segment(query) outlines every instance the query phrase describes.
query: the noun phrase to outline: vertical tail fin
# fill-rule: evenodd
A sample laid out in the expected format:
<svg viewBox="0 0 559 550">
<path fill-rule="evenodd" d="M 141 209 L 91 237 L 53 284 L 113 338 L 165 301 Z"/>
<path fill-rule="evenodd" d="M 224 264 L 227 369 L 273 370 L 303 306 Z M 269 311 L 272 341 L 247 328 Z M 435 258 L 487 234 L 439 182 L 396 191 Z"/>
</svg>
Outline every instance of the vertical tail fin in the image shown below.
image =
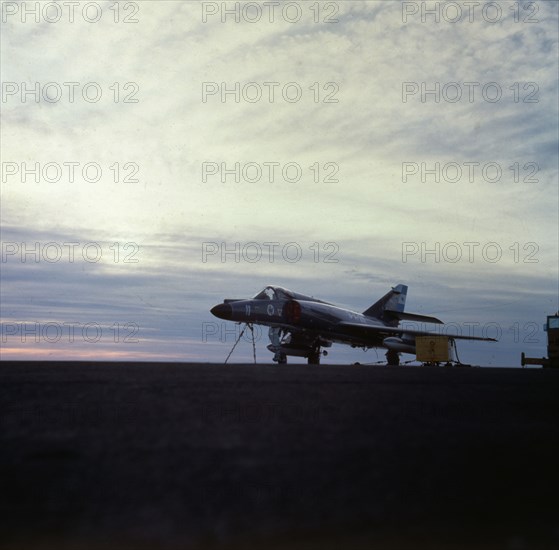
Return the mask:
<svg viewBox="0 0 559 550">
<path fill-rule="evenodd" d="M 392 324 L 397 325 L 399 322 L 389 315 L 385 318 L 384 314 L 385 310 L 401 312 L 404 311 L 408 287 L 402 284 L 398 284 L 390 291 L 362 313 L 366 316 L 373 317 L 382 320 L 388 324 Z"/>
</svg>

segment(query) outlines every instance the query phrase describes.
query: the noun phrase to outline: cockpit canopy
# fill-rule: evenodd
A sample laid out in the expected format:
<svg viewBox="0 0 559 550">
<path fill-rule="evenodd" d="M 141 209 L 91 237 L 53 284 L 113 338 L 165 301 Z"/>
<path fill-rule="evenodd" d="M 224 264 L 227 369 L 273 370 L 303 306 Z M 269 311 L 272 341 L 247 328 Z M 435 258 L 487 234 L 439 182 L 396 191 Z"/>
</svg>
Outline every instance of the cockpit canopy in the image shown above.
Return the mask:
<svg viewBox="0 0 559 550">
<path fill-rule="evenodd" d="M 252 298 L 254 299 L 271 300 L 286 300 L 294 298 L 294 294 L 290 291 L 281 287 L 272 286 L 268 286 Z"/>
<path fill-rule="evenodd" d="M 296 293 L 282 287 L 276 286 L 268 286 L 252 298 L 258 300 L 294 300 L 292 299 L 308 301 L 321 302 L 321 301 L 306 295 Z"/>
</svg>

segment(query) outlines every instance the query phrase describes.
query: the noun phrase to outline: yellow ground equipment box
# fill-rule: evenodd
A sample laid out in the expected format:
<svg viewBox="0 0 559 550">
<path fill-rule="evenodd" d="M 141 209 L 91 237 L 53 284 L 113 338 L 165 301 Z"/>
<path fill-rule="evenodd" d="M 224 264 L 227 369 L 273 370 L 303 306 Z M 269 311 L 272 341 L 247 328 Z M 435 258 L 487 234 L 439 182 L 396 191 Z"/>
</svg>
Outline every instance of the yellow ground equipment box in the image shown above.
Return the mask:
<svg viewBox="0 0 559 550">
<path fill-rule="evenodd" d="M 435 336 L 419 336 L 415 338 L 416 346 L 416 360 L 423 362 L 448 362 L 452 360 L 452 354 L 450 338 L 446 336 L 433 335 Z"/>
</svg>

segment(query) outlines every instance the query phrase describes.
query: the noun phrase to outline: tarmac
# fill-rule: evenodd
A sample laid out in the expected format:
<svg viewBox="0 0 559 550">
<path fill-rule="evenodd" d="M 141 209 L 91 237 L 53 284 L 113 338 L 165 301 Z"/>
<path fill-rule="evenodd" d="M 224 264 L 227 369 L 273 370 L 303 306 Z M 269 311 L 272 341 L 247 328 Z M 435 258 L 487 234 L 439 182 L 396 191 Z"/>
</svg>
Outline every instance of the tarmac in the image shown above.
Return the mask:
<svg viewBox="0 0 559 550">
<path fill-rule="evenodd" d="M 559 548 L 559 371 L 550 369 L 349 366 L 337 365 L 226 365 L 182 363 L 12 362 L 0 362 L 0 548 L 9 550 L 204 549 L 467 549 L 533 550 Z"/>
</svg>

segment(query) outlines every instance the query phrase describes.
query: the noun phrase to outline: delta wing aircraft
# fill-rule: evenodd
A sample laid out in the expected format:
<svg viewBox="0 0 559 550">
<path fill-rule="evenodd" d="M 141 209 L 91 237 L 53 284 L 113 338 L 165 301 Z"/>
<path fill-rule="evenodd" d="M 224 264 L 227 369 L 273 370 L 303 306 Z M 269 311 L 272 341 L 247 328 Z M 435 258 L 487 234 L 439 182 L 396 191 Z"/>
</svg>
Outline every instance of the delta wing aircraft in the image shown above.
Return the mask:
<svg viewBox="0 0 559 550">
<path fill-rule="evenodd" d="M 441 320 L 434 317 L 404 312 L 408 287 L 400 283 L 361 314 L 309 296 L 293 292 L 278 286 L 268 286 L 251 299 L 228 299 L 210 309 L 213 315 L 222 319 L 242 323 L 268 326 L 270 342 L 268 349 L 274 353 L 273 360 L 281 364 L 287 362 L 287 356 L 306 357 L 309 364 L 319 364 L 321 355 L 328 353 L 321 348 L 330 348 L 333 342 L 364 349 L 379 348 L 387 349 L 386 357 L 389 365 L 399 365 L 399 353 L 416 354 L 415 338 L 436 333 L 399 327 L 401 321 L 443 324 Z M 451 335 L 451 339 L 497 341 L 491 338 Z"/>
</svg>

